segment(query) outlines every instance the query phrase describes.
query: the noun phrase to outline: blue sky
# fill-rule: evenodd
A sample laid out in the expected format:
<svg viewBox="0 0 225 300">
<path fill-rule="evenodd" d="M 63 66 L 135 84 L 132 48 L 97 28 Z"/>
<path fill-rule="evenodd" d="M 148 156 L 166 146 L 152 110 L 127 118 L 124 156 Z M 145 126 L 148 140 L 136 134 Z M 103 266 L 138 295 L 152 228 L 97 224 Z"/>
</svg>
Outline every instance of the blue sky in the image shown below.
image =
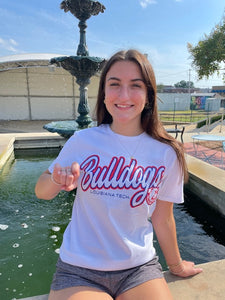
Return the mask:
<svg viewBox="0 0 225 300">
<path fill-rule="evenodd" d="M 214 85 L 222 85 L 222 74 L 225 70 L 221 71 L 221 76 L 214 75 L 207 80 L 198 81 L 196 74 L 191 64 L 190 54 L 187 49 L 187 42 L 195 45 L 221 21 L 224 14 L 225 4 L 224 0 L 99 0 L 106 8 L 105 12 L 90 18 L 87 22 L 87 43 L 90 55 L 108 58 L 115 52 L 121 49 L 135 48 L 147 54 L 156 74 L 157 83 L 169 84 L 173 85 L 181 80 L 190 80 L 198 87 L 210 87 Z M 79 38 L 78 20 L 69 12 L 65 13 L 60 7 L 61 0 L 0 0 L 0 56 L 5 56 L 26 53 L 54 53 L 68 55 L 76 55 Z"/>
</svg>

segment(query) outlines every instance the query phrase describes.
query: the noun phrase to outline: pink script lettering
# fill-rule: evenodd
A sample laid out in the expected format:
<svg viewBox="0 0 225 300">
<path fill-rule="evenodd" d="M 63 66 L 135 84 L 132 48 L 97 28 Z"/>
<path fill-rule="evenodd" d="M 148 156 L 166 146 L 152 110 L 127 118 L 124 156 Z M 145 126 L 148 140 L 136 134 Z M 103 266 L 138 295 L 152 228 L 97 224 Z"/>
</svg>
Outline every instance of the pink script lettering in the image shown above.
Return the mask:
<svg viewBox="0 0 225 300">
<path fill-rule="evenodd" d="M 146 200 L 147 204 L 151 205 L 156 200 L 160 184 L 165 170 L 164 165 L 157 168 L 154 166 L 149 166 L 144 169 L 142 166 L 138 166 L 136 159 L 131 159 L 130 164 L 125 165 L 125 157 L 113 157 L 111 161 L 108 166 L 100 167 L 100 158 L 96 155 L 92 155 L 85 160 L 80 166 L 80 169 L 84 171 L 83 176 L 81 180 L 81 188 L 86 192 L 89 188 L 94 189 L 132 189 L 137 191 L 132 197 L 130 201 L 131 207 L 136 207 L 142 204 Z"/>
</svg>

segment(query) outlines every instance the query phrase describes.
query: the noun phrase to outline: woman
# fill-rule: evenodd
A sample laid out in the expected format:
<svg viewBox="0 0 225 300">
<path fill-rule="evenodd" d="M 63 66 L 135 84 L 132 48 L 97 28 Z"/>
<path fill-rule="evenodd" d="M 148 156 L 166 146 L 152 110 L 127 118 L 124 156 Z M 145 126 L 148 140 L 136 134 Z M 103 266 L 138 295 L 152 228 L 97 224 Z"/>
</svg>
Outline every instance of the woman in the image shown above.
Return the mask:
<svg viewBox="0 0 225 300">
<path fill-rule="evenodd" d="M 49 299 L 59 300 L 104 299 L 128 300 L 147 299 L 173 299 L 165 280 L 153 246 L 153 227 L 171 273 L 181 277 L 193 276 L 203 270 L 194 267 L 194 263 L 182 260 L 177 243 L 176 230 L 173 212 L 173 203 L 183 203 L 183 179 L 187 177 L 187 170 L 182 145 L 166 133 L 158 118 L 156 94 L 156 83 L 153 70 L 147 58 L 136 50 L 117 52 L 105 65 L 100 80 L 96 111 L 98 126 L 76 132 L 67 142 L 57 158 L 45 172 L 40 176 L 35 189 L 38 198 L 51 199 L 57 195 L 61 189 L 68 191 L 78 188 L 73 208 L 72 218 L 65 232 L 56 271 L 51 288 Z"/>
</svg>

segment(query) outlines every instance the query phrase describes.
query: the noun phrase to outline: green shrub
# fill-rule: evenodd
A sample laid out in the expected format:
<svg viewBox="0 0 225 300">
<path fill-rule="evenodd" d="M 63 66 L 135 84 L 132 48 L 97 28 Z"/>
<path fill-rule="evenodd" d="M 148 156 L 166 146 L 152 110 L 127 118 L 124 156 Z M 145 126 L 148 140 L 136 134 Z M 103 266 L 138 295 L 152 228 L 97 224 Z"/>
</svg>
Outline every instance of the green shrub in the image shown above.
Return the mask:
<svg viewBox="0 0 225 300">
<path fill-rule="evenodd" d="M 197 126 L 195 127 L 200 128 L 206 125 L 206 119 L 204 120 L 200 120 L 202 121 L 197 122 Z"/>
<path fill-rule="evenodd" d="M 210 124 L 212 124 L 217 121 L 222 119 L 221 115 L 215 115 L 217 116 L 212 116 L 214 117 L 210 118 Z"/>
<path fill-rule="evenodd" d="M 212 124 L 222 119 L 222 116 L 220 115 L 214 115 L 216 116 L 211 116 L 213 117 L 209 118 L 209 124 Z M 202 120 L 198 122 L 196 127 L 199 128 L 200 128 L 206 125 L 207 121 L 207 119 L 203 119 L 205 120 Z M 223 120 L 225 117 L 225 116 L 223 116 Z"/>
</svg>

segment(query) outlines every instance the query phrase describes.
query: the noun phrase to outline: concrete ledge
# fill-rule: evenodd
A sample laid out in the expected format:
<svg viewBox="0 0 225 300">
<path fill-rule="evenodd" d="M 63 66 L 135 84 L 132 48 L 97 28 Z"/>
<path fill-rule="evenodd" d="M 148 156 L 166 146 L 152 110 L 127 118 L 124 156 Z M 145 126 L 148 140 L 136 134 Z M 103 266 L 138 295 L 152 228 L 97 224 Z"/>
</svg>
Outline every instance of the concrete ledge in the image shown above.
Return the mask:
<svg viewBox="0 0 225 300">
<path fill-rule="evenodd" d="M 212 262 L 199 265 L 198 266 L 204 269 L 202 273 L 192 277 L 184 279 L 173 275 L 168 271 L 164 273 L 165 278 L 168 284 L 174 298 L 174 300 L 195 300 L 199 299 L 210 300 L 215 300 L 224 299 L 225 291 L 224 277 L 225 271 L 225 260 L 221 260 Z M 47 300 L 49 295 L 43 295 L 41 296 L 31 297 L 19 300 Z"/>
<path fill-rule="evenodd" d="M 58 147 L 62 148 L 65 143 L 65 139 L 59 136 L 51 137 L 50 138 L 48 137 L 42 136 L 44 137 L 29 137 L 31 138 L 23 137 L 16 137 L 15 140 L 14 145 L 14 149 L 28 149 L 47 148 L 58 148 Z"/>
<path fill-rule="evenodd" d="M 0 144 L 0 169 L 3 167 L 6 162 L 10 157 L 14 151 L 14 149 L 24 149 L 57 148 L 62 148 L 66 141 L 65 139 L 57 134 L 31 133 L 33 134 L 13 134 L 1 135 Z"/>
<path fill-rule="evenodd" d="M 171 291 L 175 300 L 196 300 L 194 299 L 215 300 L 224 299 L 225 295 L 225 286 L 224 282 L 225 268 L 225 259 L 221 260 L 198 265 L 199 267 L 203 268 L 203 272 L 193 277 L 185 279 L 180 278 L 170 274 L 169 272 L 165 272 L 165 277 Z"/>
<path fill-rule="evenodd" d="M 14 151 L 14 146 L 15 138 L 13 137 L 7 137 L 5 138 L 1 138 L 0 145 L 0 169 L 1 169 L 12 154 Z"/>
<path fill-rule="evenodd" d="M 216 211 L 223 216 L 225 216 L 225 170 L 223 170 L 198 159 L 192 156 L 187 155 L 186 159 L 187 159 L 188 168 L 189 172 L 189 182 L 185 186 L 191 193 L 196 195 L 204 202 Z"/>
<path fill-rule="evenodd" d="M 48 294 L 44 294 L 46 295 L 43 295 L 31 297 L 20 299 L 17 300 L 48 300 Z"/>
</svg>

